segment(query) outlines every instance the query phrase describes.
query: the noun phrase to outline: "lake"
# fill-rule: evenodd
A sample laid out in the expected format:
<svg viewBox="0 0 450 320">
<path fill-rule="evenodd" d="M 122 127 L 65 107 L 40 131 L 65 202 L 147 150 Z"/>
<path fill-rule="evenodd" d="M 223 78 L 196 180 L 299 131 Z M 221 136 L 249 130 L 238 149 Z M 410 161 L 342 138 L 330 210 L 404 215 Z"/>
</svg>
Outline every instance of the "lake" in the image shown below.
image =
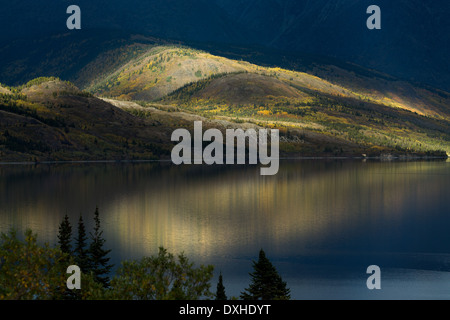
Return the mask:
<svg viewBox="0 0 450 320">
<path fill-rule="evenodd" d="M 196 264 L 212 264 L 216 267 L 211 291 L 215 291 L 219 271 L 223 274 L 227 295 L 238 297 L 250 281 L 249 273 L 260 249 L 264 250 L 290 288 L 292 299 L 450 299 L 450 161 L 389 162 L 344 160 L 282 160 L 277 176 L 261 176 L 259 166 L 176 166 L 163 162 L 141 163 L 85 163 L 20 165 L 0 164 L 0 232 L 6 232 L 13 226 L 22 233 L 28 227 L 37 233 L 39 241 L 56 244 L 59 223 L 67 212 L 74 227 L 81 213 L 90 231 L 95 207 L 99 207 L 107 248 L 112 249 L 111 260 L 117 267 L 122 260 L 139 258 L 157 253 L 159 245 L 174 253 L 184 252 Z M 381 290 L 368 290 L 366 268 L 377 264 L 381 269 Z"/>
</svg>

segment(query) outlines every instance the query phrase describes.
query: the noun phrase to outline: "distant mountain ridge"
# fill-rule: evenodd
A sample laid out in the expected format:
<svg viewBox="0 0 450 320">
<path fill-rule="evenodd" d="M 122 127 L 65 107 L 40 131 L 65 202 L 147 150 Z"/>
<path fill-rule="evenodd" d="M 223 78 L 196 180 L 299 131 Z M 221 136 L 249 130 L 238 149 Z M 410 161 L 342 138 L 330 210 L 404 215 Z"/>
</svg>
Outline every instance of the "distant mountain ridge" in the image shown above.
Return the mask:
<svg viewBox="0 0 450 320">
<path fill-rule="evenodd" d="M 375 1 L 361 0 L 211 0 L 160 0 L 138 1 L 107 0 L 94 1 L 80 0 L 76 2 L 82 9 L 83 29 L 87 33 L 99 29 L 114 33 L 142 34 L 167 39 L 222 45 L 228 44 L 265 46 L 269 48 L 301 53 L 330 56 L 384 72 L 405 79 L 432 85 L 450 92 L 450 20 L 450 3 L 445 0 L 379 0 Z M 10 2 L 0 13 L 0 27 L 2 31 L 0 38 L 1 48 L 7 47 L 20 38 L 33 41 L 54 35 L 67 33 L 65 9 L 71 2 L 63 0 L 57 1 L 44 0 L 39 2 L 21 1 Z M 367 7 L 372 4 L 380 5 L 382 12 L 382 30 L 370 31 L 365 27 Z M 0 59 L 5 60 L 0 49 Z"/>
<path fill-rule="evenodd" d="M 254 0 L 244 1 L 216 0 L 218 4 L 240 23 L 247 22 L 250 38 L 256 43 L 282 49 L 332 56 L 403 78 L 430 84 L 449 90 L 450 86 L 450 24 L 448 18 L 450 11 L 449 1 L 424 0 L 399 0 L 393 1 L 385 0 L 371 1 L 349 0 L 337 0 L 333 1 L 323 0 L 308 1 L 304 0 Z M 382 30 L 371 31 L 366 28 L 367 7 L 373 4 L 380 6 L 382 13 Z"/>
</svg>

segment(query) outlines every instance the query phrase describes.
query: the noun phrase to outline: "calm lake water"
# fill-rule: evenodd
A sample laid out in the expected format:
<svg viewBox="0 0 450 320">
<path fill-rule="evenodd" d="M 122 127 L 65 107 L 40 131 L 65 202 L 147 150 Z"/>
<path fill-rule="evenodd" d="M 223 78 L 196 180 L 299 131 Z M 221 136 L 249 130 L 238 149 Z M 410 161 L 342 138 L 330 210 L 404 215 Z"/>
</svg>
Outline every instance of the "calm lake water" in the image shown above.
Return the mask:
<svg viewBox="0 0 450 320">
<path fill-rule="evenodd" d="M 38 234 L 40 241 L 55 244 L 59 224 L 65 213 L 69 214 L 73 227 L 81 213 L 90 230 L 95 206 L 99 207 L 107 247 L 112 249 L 111 258 L 116 267 L 125 259 L 134 259 L 157 253 L 158 247 L 163 246 L 173 253 L 183 252 L 197 264 L 211 264 L 215 265 L 214 292 L 218 275 L 222 271 L 228 296 L 237 296 L 250 282 L 248 273 L 252 271 L 252 262 L 262 247 L 291 289 L 292 299 L 450 299 L 450 162 L 371 162 L 339 160 L 281 161 L 279 173 L 274 177 L 260 176 L 259 166 L 174 166 L 168 163 L 96 164 L 0 165 L 0 232 L 7 232 L 12 226 L 21 231 L 30 228 Z M 368 265 L 378 265 L 381 269 L 381 290 L 369 291 L 366 286 Z"/>
</svg>

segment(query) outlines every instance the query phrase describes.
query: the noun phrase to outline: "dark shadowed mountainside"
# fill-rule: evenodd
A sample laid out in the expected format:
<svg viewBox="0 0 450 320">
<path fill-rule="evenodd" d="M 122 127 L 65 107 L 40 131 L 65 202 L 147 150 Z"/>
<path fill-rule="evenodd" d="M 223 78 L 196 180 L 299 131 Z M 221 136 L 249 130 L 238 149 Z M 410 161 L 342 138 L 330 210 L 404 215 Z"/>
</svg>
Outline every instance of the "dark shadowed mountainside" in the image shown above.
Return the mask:
<svg viewBox="0 0 450 320">
<path fill-rule="evenodd" d="M 92 1 L 78 0 L 82 13 L 82 29 L 88 33 L 99 29 L 107 33 L 135 33 L 167 39 L 196 42 L 212 45 L 236 44 L 247 47 L 255 45 L 289 52 L 293 55 L 312 54 L 332 57 L 384 72 L 404 79 L 435 86 L 450 91 L 450 23 L 448 17 L 450 13 L 450 2 L 443 0 L 378 0 L 374 2 L 367 0 L 212 0 L 151 0 L 147 1 L 129 0 Z M 13 45 L 15 40 L 24 39 L 37 45 L 36 40 L 69 32 L 66 27 L 66 8 L 73 3 L 65 0 L 23 1 L 6 2 L 2 7 L 7 9 L 0 11 L 0 27 L 2 31 L 0 38 L 0 49 Z M 371 31 L 366 28 L 366 8 L 372 4 L 380 5 L 382 12 L 382 30 Z M 0 54 L 1 61 L 6 61 L 4 55 L 10 54 L 7 50 Z M 53 51 L 52 44 L 46 44 L 46 50 Z M 55 46 L 61 45 L 56 41 Z M 1 76 L 0 81 L 5 81 Z"/>
<path fill-rule="evenodd" d="M 415 81 L 432 84 L 448 90 L 450 86 L 450 22 L 448 18 L 450 11 L 449 1 L 424 0 L 398 0 L 394 1 L 382 0 L 375 1 L 345 0 L 336 1 L 322 0 L 309 1 L 303 0 L 216 0 L 217 3 L 239 23 L 246 23 L 247 32 L 254 43 L 262 44 L 274 48 L 331 56 L 385 72 L 389 74 Z M 382 13 L 382 30 L 371 31 L 366 28 L 366 21 L 369 16 L 366 12 L 367 7 L 373 4 L 379 5 Z"/>
</svg>

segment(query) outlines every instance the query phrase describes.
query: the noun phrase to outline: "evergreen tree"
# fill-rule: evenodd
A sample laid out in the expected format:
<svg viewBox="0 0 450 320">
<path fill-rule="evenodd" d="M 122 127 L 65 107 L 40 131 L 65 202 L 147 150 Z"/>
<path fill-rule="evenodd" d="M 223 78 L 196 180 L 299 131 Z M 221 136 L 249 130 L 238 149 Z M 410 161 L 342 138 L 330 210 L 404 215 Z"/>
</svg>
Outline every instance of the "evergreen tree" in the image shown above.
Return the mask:
<svg viewBox="0 0 450 320">
<path fill-rule="evenodd" d="M 108 264 L 110 258 L 106 256 L 112 251 L 104 249 L 104 245 L 106 241 L 102 236 L 103 232 L 101 229 L 100 224 L 99 211 L 97 206 L 94 216 L 95 227 L 94 228 L 94 233 L 91 233 L 91 242 L 89 248 L 90 268 L 93 273 L 96 280 L 100 283 L 106 288 L 108 288 L 110 280 L 108 275 L 112 267 L 113 266 Z"/>
<path fill-rule="evenodd" d="M 225 288 L 223 284 L 223 280 L 222 273 L 220 273 L 218 282 L 217 287 L 216 296 L 216 300 L 227 300 L 227 297 L 225 292 Z"/>
<path fill-rule="evenodd" d="M 63 265 L 69 266 L 74 263 L 71 257 L 73 253 L 72 250 L 72 227 L 70 223 L 67 213 L 60 224 L 59 229 L 58 236 L 57 234 L 58 240 L 58 244 L 60 249 L 62 253 L 66 254 L 62 259 Z M 63 286 L 63 293 L 61 298 L 67 300 L 71 300 L 76 298 L 76 293 L 70 290 Z"/>
<path fill-rule="evenodd" d="M 286 283 L 282 279 L 275 268 L 266 256 L 264 251 L 262 249 L 259 254 L 259 258 L 257 262 L 253 262 L 253 266 L 254 272 L 250 274 L 252 281 L 249 287 L 241 294 L 241 298 L 245 300 L 290 300 L 290 289 L 286 288 Z"/>
<path fill-rule="evenodd" d="M 89 253 L 87 247 L 87 241 L 88 237 L 87 236 L 85 227 L 82 216 L 80 215 L 78 223 L 78 233 L 76 238 L 75 236 L 75 243 L 74 254 L 76 263 L 80 268 L 83 273 L 89 273 L 91 269 L 90 264 Z"/>
<path fill-rule="evenodd" d="M 71 255 L 72 253 L 72 247 L 71 243 L 72 235 L 72 227 L 71 227 L 68 215 L 66 214 L 64 218 L 59 227 L 59 232 L 57 236 L 58 238 L 58 244 L 62 252 Z"/>
</svg>

